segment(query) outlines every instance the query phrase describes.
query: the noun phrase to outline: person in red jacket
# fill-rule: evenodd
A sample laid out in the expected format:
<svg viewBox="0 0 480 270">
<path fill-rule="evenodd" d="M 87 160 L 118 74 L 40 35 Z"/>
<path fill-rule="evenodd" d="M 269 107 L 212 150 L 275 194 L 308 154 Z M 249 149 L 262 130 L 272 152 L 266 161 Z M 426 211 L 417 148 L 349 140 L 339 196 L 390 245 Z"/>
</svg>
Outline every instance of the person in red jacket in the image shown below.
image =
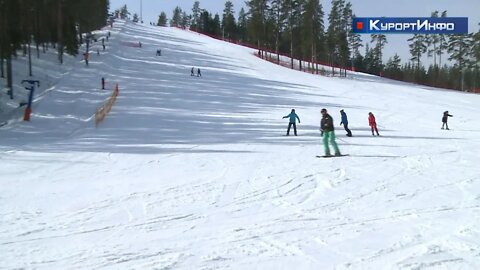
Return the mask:
<svg viewBox="0 0 480 270">
<path fill-rule="evenodd" d="M 369 116 L 368 119 L 370 128 L 371 126 L 372 136 L 375 136 L 374 131 L 376 131 L 377 136 L 379 136 L 379 132 L 378 131 L 376 122 L 375 117 L 372 112 L 369 112 Z"/>
</svg>

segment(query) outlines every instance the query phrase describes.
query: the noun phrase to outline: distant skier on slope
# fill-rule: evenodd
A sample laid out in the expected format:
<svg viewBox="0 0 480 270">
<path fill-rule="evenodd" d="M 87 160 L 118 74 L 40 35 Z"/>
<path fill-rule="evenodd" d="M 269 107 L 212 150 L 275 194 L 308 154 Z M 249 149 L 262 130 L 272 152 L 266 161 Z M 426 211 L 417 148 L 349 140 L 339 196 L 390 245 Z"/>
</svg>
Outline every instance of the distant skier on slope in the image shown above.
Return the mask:
<svg viewBox="0 0 480 270">
<path fill-rule="evenodd" d="M 192 67 L 191 72 L 191 76 L 195 76 L 194 71 L 194 67 Z"/>
<path fill-rule="evenodd" d="M 351 137 L 352 137 L 352 135 L 351 131 L 348 127 L 348 119 L 346 114 L 343 109 L 341 111 L 340 109 L 341 116 L 341 120 L 340 125 L 342 125 L 343 123 L 344 128 L 347 133 L 346 136 Z"/>
<path fill-rule="evenodd" d="M 201 68 L 197 68 L 197 77 L 202 77 L 202 75 L 200 69 Z"/>
<path fill-rule="evenodd" d="M 339 149 L 335 141 L 335 137 L 334 128 L 333 118 L 328 114 L 326 109 L 324 107 L 321 111 L 322 117 L 320 124 L 320 127 L 321 133 L 323 137 L 323 142 L 325 154 L 326 158 L 327 157 L 331 156 L 329 145 L 329 140 L 332 145 L 334 149 L 335 153 L 335 156 L 341 156 L 340 150 Z"/>
<path fill-rule="evenodd" d="M 287 134 L 285 135 L 289 136 L 289 133 L 292 125 L 293 125 L 294 131 L 294 135 L 297 136 L 296 122 L 297 118 L 299 123 L 300 123 L 300 120 L 298 116 L 295 112 L 295 109 L 292 109 L 290 114 L 286 116 L 285 116 L 281 119 L 289 118 L 289 124 L 287 130 Z"/>
<path fill-rule="evenodd" d="M 442 128 L 440 129 L 444 129 L 445 125 L 446 126 L 446 130 L 449 130 L 448 123 L 447 124 L 448 118 L 449 117 L 453 117 L 453 115 L 450 115 L 448 111 L 445 111 L 443 114 L 442 121 L 443 125 L 442 123 Z"/>
<path fill-rule="evenodd" d="M 371 128 L 372 136 L 376 136 L 374 134 L 374 130 L 376 132 L 377 136 L 380 136 L 378 131 L 375 117 L 372 112 L 369 112 L 369 118 L 368 116 L 369 125 Z"/>
</svg>

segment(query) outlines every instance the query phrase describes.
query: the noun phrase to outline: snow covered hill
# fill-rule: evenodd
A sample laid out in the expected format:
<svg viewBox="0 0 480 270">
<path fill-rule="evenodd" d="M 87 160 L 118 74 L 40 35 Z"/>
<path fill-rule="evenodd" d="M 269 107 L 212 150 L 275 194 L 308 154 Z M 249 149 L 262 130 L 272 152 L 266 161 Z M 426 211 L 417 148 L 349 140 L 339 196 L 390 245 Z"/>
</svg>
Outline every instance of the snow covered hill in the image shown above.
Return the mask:
<svg viewBox="0 0 480 270">
<path fill-rule="evenodd" d="M 71 67 L 46 94 L 36 100 L 31 122 L 13 121 L 0 129 L 0 269 L 480 269 L 480 169 L 478 165 L 480 96 L 412 85 L 359 74 L 346 79 L 317 76 L 274 65 L 255 57 L 252 50 L 179 29 L 142 26 L 120 22 L 115 25 L 105 53 L 91 56 L 90 66 L 86 68 L 79 57 L 70 63 Z M 319 130 L 320 108 L 327 108 L 335 120 L 337 139 L 341 152 L 351 154 L 343 158 L 317 159 L 323 152 Z M 108 117 L 96 129 L 93 114 L 111 93 L 115 82 L 119 84 L 121 94 Z M 294 107 L 301 120 L 297 136 L 285 136 L 287 121 L 283 118 Z M 354 137 L 348 138 L 340 125 L 340 109 L 346 110 Z M 372 137 L 367 122 L 368 112 L 375 113 L 381 137 Z M 441 116 L 446 109 L 455 116 L 449 120 L 450 130 L 441 130 Z M 191 67 L 201 68 L 203 77 L 190 76 Z M 101 76 L 106 78 L 108 90 L 99 90 Z M 162 56 L 154 55 L 161 48 Z"/>
</svg>

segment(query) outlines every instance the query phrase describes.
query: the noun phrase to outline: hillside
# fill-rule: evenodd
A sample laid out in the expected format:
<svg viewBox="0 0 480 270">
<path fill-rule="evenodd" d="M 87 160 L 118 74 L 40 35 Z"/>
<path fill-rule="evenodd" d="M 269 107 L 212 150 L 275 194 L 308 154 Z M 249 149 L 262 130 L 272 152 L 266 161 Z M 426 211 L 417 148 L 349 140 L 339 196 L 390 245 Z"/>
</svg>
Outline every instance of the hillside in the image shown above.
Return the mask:
<svg viewBox="0 0 480 270">
<path fill-rule="evenodd" d="M 480 169 L 478 165 L 480 96 L 401 83 L 362 74 L 350 74 L 349 78 L 324 77 L 291 70 L 256 58 L 252 50 L 187 31 L 119 22 L 111 30 L 112 36 L 105 52 L 92 56 L 87 68 L 78 56 L 67 63 L 68 67 L 35 102 L 31 122 L 11 121 L 0 129 L 0 239 L 1 269 L 385 269 L 480 269 L 480 230 L 477 225 L 480 215 Z M 325 159 L 315 158 L 323 154 L 319 126 L 321 108 L 327 108 L 335 120 L 338 147 L 349 157 Z M 111 93 L 115 82 L 119 84 L 120 94 L 111 112 L 99 126 L 95 127 L 94 112 Z M 288 119 L 282 119 L 294 107 L 302 121 L 298 126 L 298 136 L 285 136 Z M 340 125 L 340 108 L 347 112 L 354 137 L 348 138 Z M 368 112 L 375 113 L 381 137 L 372 137 L 368 125 Z M 446 109 L 455 116 L 449 120 L 450 131 L 441 130 L 441 116 Z M 191 67 L 201 68 L 202 77 L 190 76 Z M 99 90 L 101 76 L 106 78 L 108 90 Z M 161 48 L 162 56 L 154 55 Z"/>
</svg>

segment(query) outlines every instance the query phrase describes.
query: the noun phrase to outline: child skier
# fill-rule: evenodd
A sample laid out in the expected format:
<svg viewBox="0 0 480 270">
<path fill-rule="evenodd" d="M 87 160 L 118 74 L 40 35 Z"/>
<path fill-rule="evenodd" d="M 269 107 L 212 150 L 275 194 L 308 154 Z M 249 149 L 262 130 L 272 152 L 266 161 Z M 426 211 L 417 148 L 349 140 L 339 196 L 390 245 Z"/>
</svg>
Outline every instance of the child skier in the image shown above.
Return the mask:
<svg viewBox="0 0 480 270">
<path fill-rule="evenodd" d="M 328 144 L 330 140 L 330 144 L 331 143 L 333 147 L 335 152 L 335 156 L 341 156 L 340 150 L 339 149 L 335 141 L 335 137 L 334 128 L 333 118 L 328 114 L 326 109 L 324 107 L 321 111 L 322 117 L 320 124 L 320 128 L 323 138 L 323 142 L 325 154 L 326 157 L 331 156 L 330 149 Z"/>
<path fill-rule="evenodd" d="M 289 118 L 289 123 L 286 136 L 289 136 L 290 129 L 293 124 L 294 130 L 294 135 L 297 136 L 296 122 L 297 118 L 299 123 L 300 123 L 300 120 L 298 116 L 295 112 L 295 109 L 292 109 L 290 114 L 288 115 L 283 117 L 282 119 Z"/>
<path fill-rule="evenodd" d="M 374 134 L 374 130 L 376 132 L 377 136 L 380 136 L 378 131 L 375 117 L 372 112 L 369 112 L 369 115 L 368 119 L 370 128 L 371 126 L 372 136 L 376 136 Z"/>
<path fill-rule="evenodd" d="M 351 131 L 348 127 L 348 119 L 346 114 L 343 109 L 341 111 L 340 109 L 341 116 L 341 120 L 340 125 L 342 125 L 343 123 L 344 128 L 347 133 L 346 136 L 351 137 L 352 137 L 352 135 Z"/>
<path fill-rule="evenodd" d="M 450 115 L 448 111 L 445 111 L 443 114 L 442 121 L 443 125 L 442 123 L 442 128 L 440 129 L 444 129 L 444 126 L 446 126 L 446 130 L 449 130 L 448 123 L 447 124 L 448 118 L 449 117 L 453 117 L 453 115 Z"/>
</svg>

